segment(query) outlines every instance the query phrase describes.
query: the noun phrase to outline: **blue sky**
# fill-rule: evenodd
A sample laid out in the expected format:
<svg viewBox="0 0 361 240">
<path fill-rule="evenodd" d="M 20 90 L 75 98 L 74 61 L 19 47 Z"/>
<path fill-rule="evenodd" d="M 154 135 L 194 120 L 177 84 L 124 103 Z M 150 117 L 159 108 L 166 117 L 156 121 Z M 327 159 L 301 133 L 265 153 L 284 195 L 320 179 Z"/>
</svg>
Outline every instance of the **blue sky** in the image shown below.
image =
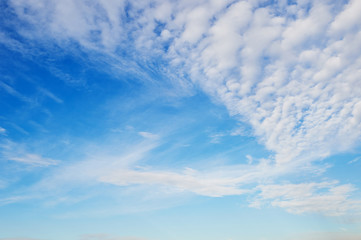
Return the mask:
<svg viewBox="0 0 361 240">
<path fill-rule="evenodd" d="M 0 240 L 242 240 L 355 240 L 361 238 L 361 94 L 361 2 L 357 0 L 343 1 L 321 0 L 270 1 L 262 0 L 169 1 L 165 0 L 125 1 L 40 0 L 4 0 L 0 5 Z"/>
</svg>

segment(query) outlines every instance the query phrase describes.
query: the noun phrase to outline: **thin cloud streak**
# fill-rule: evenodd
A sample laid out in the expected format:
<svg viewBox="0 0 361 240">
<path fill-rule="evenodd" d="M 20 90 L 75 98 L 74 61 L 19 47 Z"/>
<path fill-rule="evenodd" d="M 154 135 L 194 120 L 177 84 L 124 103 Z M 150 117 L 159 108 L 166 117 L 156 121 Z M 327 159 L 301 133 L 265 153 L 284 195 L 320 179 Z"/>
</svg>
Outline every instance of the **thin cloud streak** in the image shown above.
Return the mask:
<svg viewBox="0 0 361 240">
<path fill-rule="evenodd" d="M 60 161 L 45 157 L 39 154 L 29 152 L 25 149 L 23 145 L 14 143 L 14 142 L 7 140 L 0 144 L 0 153 L 2 157 L 2 159 L 24 164 L 29 166 L 40 167 L 46 167 L 54 165 L 57 165 Z"/>
</svg>

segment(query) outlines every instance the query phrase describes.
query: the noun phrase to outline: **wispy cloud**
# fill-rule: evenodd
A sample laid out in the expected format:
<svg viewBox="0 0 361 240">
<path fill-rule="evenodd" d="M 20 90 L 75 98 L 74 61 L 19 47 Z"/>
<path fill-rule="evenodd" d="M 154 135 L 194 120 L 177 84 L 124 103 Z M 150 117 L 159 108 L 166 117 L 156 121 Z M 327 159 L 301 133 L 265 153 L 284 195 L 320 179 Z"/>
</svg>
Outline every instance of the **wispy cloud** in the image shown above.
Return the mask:
<svg viewBox="0 0 361 240">
<path fill-rule="evenodd" d="M 139 135 L 145 138 L 150 139 L 158 139 L 159 137 L 158 135 L 153 133 L 142 131 L 137 133 L 139 134 Z"/>
<path fill-rule="evenodd" d="M 2 127 L 0 127 L 0 135 L 6 135 L 6 129 Z"/>
<path fill-rule="evenodd" d="M 348 164 L 352 164 L 358 162 L 361 158 L 361 157 L 357 157 L 348 162 Z"/>
<path fill-rule="evenodd" d="M 30 103 L 34 102 L 29 98 L 23 95 L 16 90 L 11 86 L 5 83 L 0 81 L 0 87 L 3 89 L 9 94 L 21 100 L 22 101 L 29 103 Z"/>
<path fill-rule="evenodd" d="M 246 195 L 250 200 L 250 207 L 261 207 L 269 204 L 275 207 L 279 207 L 296 214 L 309 213 L 317 213 L 330 216 L 361 215 L 361 201 L 352 197 L 355 187 L 349 184 L 340 184 L 336 181 L 292 184 L 268 184 L 284 176 L 295 175 L 313 172 L 317 174 L 320 168 L 295 164 L 280 166 L 267 159 L 255 160 L 248 156 L 248 164 L 230 165 L 214 165 L 204 166 L 200 169 L 187 167 L 182 169 L 162 166 L 161 168 L 147 165 L 147 160 L 156 161 L 159 155 L 155 154 L 157 148 L 162 147 L 161 140 L 152 138 L 145 138 L 141 143 L 128 145 L 117 145 L 118 152 L 114 154 L 114 149 L 104 146 L 97 149 L 88 148 L 89 153 L 85 159 L 63 164 L 54 168 L 40 180 L 21 193 L 10 197 L 0 199 L 2 205 L 9 204 L 34 198 L 39 199 L 46 205 L 52 206 L 64 203 L 80 202 L 104 193 L 96 187 L 112 186 L 121 189 L 125 187 L 132 188 L 140 186 L 142 192 L 151 192 L 156 189 L 158 197 L 191 193 L 202 196 L 215 197 Z M 12 160 L 34 166 L 47 166 L 59 163 L 52 159 L 44 158 L 38 155 L 24 153 L 18 156 L 8 156 L 8 160 Z M 74 193 L 75 188 L 79 194 Z M 136 190 L 133 194 L 139 194 Z"/>
<path fill-rule="evenodd" d="M 203 176 L 192 169 L 188 169 L 184 172 L 180 173 L 169 171 L 136 171 L 128 169 L 124 170 L 120 170 L 109 172 L 105 176 L 100 176 L 99 181 L 113 184 L 121 186 L 134 185 L 132 184 L 151 185 L 163 185 L 169 187 L 171 191 L 189 191 L 200 195 L 214 197 L 218 197 L 230 195 L 240 195 L 249 192 L 249 190 L 242 189 L 238 187 L 236 182 L 231 178 L 221 177 L 223 178 L 214 178 Z"/>
<path fill-rule="evenodd" d="M 58 161 L 50 158 L 44 157 L 38 154 L 33 153 L 29 153 L 29 152 L 25 150 L 23 146 L 10 141 L 4 141 L 0 146 L 0 153 L 2 157 L 3 160 L 9 161 L 13 161 L 31 166 L 45 167 L 47 166 L 56 165 L 60 162 Z"/>
<path fill-rule="evenodd" d="M 7 156 L 8 160 L 16 161 L 19 162 L 31 165 L 40 166 L 46 166 L 55 165 L 59 162 L 55 160 L 50 158 L 45 158 L 39 155 L 35 154 L 25 153 L 27 154 L 16 156 L 10 156 L 12 155 Z"/>
<path fill-rule="evenodd" d="M 348 184 L 341 185 L 334 181 L 334 182 L 305 183 L 297 184 L 259 185 L 256 190 L 260 191 L 258 198 L 250 205 L 254 207 L 258 207 L 265 203 L 269 202 L 273 206 L 284 208 L 289 212 L 298 214 L 307 213 L 320 213 L 324 215 L 337 216 L 348 214 L 354 214 L 358 216 L 361 214 L 361 200 L 355 200 L 349 197 L 352 192 L 356 190 L 352 185 Z"/>
<path fill-rule="evenodd" d="M 50 91 L 43 88 L 38 88 L 40 92 L 54 101 L 58 103 L 63 103 L 63 100 L 56 96 L 51 92 Z"/>
<path fill-rule="evenodd" d="M 312 171 L 309 167 L 304 168 L 299 165 L 292 165 L 280 167 L 265 159 L 246 164 L 223 166 L 219 165 L 204 167 L 200 170 L 193 168 L 184 168 L 183 170 L 171 168 L 161 170 L 147 165 L 146 159 L 152 159 L 158 156 L 153 154 L 157 147 L 161 146 L 158 140 L 150 138 L 139 144 L 127 147 L 117 155 L 109 155 L 105 152 L 90 151 L 90 155 L 85 160 L 64 164 L 54 169 L 40 181 L 29 187 L 28 192 L 24 191 L 22 195 L 1 199 L 2 204 L 8 204 L 32 198 L 41 199 L 47 205 L 54 205 L 81 201 L 102 194 L 93 187 L 106 185 L 117 187 L 131 187 L 141 186 L 142 192 L 148 191 L 147 189 L 157 189 L 157 196 L 178 195 L 182 193 L 192 193 L 196 195 L 212 197 L 218 197 L 242 195 L 247 195 L 251 200 L 250 207 L 260 207 L 270 204 L 275 207 L 281 207 L 292 213 L 317 213 L 330 216 L 351 215 L 361 215 L 361 201 L 351 197 L 356 188 L 349 184 L 340 184 L 336 181 L 293 184 L 267 184 L 271 181 L 274 181 L 283 176 L 300 174 Z M 35 160 L 27 164 L 45 164 L 36 157 Z M 74 188 L 78 190 L 79 194 L 74 194 Z"/>
<path fill-rule="evenodd" d="M 19 202 L 24 201 L 30 199 L 32 199 L 32 197 L 28 196 L 11 196 L 13 197 L 1 198 L 0 201 L 0 206 L 6 205 Z"/>
</svg>

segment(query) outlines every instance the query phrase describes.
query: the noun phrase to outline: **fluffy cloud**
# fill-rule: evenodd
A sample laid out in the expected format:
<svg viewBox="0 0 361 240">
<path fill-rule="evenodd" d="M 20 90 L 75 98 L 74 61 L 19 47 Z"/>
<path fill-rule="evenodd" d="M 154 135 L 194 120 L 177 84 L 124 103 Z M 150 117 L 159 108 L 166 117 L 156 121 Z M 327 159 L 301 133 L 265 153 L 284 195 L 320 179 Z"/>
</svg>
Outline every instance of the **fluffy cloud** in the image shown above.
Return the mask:
<svg viewBox="0 0 361 240">
<path fill-rule="evenodd" d="M 353 1 L 338 14 L 330 3 L 315 3 L 308 11 L 301 5 L 286 6 L 284 15 L 275 14 L 277 9 L 269 7 L 252 9 L 251 3 L 237 2 L 220 13 L 209 30 L 203 33 L 205 37 L 188 51 L 182 53 L 183 47 L 177 45 L 177 39 L 173 45 L 174 51 L 181 53 L 171 57 L 183 62 L 188 66 L 194 81 L 199 82 L 204 89 L 225 104 L 232 114 L 238 115 L 252 125 L 255 133 L 267 148 L 275 152 L 277 163 L 284 163 L 295 160 L 310 161 L 323 158 L 337 152 L 348 150 L 356 145 L 361 136 L 358 112 L 361 99 L 359 79 L 360 57 L 359 47 L 360 25 L 357 21 L 347 23 L 354 26 L 347 34 L 335 36 L 334 24 L 340 20 L 341 16 L 357 3 Z M 242 14 L 232 14 L 233 9 Z M 224 46 L 230 50 L 221 50 Z"/>
</svg>

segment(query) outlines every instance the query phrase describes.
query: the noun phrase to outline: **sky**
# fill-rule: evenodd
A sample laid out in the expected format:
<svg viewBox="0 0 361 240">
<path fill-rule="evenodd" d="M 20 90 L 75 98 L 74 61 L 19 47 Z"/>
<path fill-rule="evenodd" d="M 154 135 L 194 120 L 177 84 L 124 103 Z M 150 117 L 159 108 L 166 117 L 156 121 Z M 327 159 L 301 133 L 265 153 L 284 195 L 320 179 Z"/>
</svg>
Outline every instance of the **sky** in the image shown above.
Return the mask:
<svg viewBox="0 0 361 240">
<path fill-rule="evenodd" d="M 361 0 L 343 0 L 144 0 L 138 1 L 116 0 L 2 0 L 0 4 L 0 240 L 310 240 L 356 240 L 361 239 L 361 13 Z"/>
</svg>

